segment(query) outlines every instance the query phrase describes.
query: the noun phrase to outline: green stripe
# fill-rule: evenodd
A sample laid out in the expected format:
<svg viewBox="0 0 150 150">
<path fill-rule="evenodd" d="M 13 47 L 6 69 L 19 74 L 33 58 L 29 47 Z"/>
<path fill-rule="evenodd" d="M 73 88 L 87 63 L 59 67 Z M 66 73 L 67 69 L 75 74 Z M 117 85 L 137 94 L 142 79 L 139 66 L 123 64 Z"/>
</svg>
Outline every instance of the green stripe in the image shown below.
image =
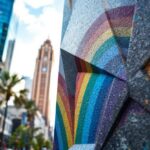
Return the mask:
<svg viewBox="0 0 150 150">
<path fill-rule="evenodd" d="M 67 140 L 66 131 L 64 126 L 63 117 L 62 119 L 63 113 L 62 115 L 58 104 L 57 102 L 56 111 L 56 113 L 57 117 L 56 115 L 57 119 L 59 119 L 61 129 L 63 140 L 63 150 L 67 150 L 68 149 L 68 145 Z M 58 134 L 58 136 L 59 136 L 59 135 Z"/>
<path fill-rule="evenodd" d="M 110 49 L 110 46 L 111 48 L 114 44 L 115 42 L 116 44 L 116 41 L 113 35 L 112 37 L 111 37 L 102 44 L 96 52 L 92 59 L 92 63 L 96 63 L 98 59 L 99 60 L 101 56 L 102 58 L 102 56 L 106 51 Z"/>
<path fill-rule="evenodd" d="M 89 100 L 91 93 L 92 89 L 93 90 L 97 77 L 98 76 L 92 75 L 89 80 L 88 83 L 87 87 L 85 87 L 86 89 L 85 93 L 82 99 L 81 110 L 80 108 L 79 119 L 77 125 L 77 129 L 76 133 L 75 142 L 76 144 L 81 143 L 82 137 L 82 133 L 83 129 L 82 131 L 84 124 L 85 116 L 87 109 Z"/>
</svg>

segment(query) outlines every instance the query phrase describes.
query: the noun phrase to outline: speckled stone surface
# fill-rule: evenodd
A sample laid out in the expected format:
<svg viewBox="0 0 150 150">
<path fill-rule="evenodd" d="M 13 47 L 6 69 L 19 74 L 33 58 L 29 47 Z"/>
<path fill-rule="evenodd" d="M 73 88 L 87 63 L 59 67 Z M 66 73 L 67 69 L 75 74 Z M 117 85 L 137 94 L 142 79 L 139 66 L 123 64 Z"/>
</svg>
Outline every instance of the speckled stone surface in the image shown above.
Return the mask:
<svg viewBox="0 0 150 150">
<path fill-rule="evenodd" d="M 130 7 L 134 7 L 135 3 L 135 0 L 109 0 L 105 1 L 101 0 L 86 0 L 82 1 L 80 0 L 76 0 L 71 14 L 69 22 L 65 20 L 64 19 L 64 24 L 68 23 L 68 25 L 63 25 L 63 35 L 64 33 L 64 28 L 66 29 L 65 34 L 62 39 L 61 48 L 75 56 L 99 68 L 99 69 L 107 71 L 107 72 L 116 76 L 122 79 L 126 80 L 126 75 L 125 68 L 120 55 L 119 49 L 120 49 L 119 43 L 116 39 L 118 38 L 114 38 L 116 33 L 120 34 L 119 35 L 118 37 L 122 37 L 126 39 L 128 37 L 130 37 L 130 29 L 124 28 L 123 29 L 124 25 L 121 25 L 121 22 L 122 18 L 126 18 L 124 14 L 130 12 L 130 10 L 121 11 L 121 9 L 117 12 L 115 13 L 111 13 L 113 14 L 111 17 L 110 13 L 106 13 L 106 11 L 110 11 L 113 9 L 122 8 Z M 99 32 L 97 27 L 96 26 L 95 22 L 97 18 L 101 25 L 105 23 L 108 29 L 104 30 L 104 34 L 100 33 Z M 87 52 L 83 53 L 83 51 L 81 48 L 81 53 L 78 52 L 80 48 L 80 44 L 84 41 L 84 43 L 89 43 L 89 44 Z M 117 26 L 120 29 L 115 30 L 111 21 L 111 20 L 115 20 L 116 19 L 120 20 Z M 97 51 L 108 51 L 103 55 L 96 54 Z M 96 40 L 92 42 L 90 41 L 92 40 L 87 40 L 86 37 L 88 37 L 87 34 L 94 39 Z M 113 15 L 117 15 L 118 14 L 123 14 L 119 17 L 112 17 Z M 99 35 L 99 37 L 94 38 L 95 34 L 96 31 Z M 103 15 L 105 19 L 98 18 Z M 92 29 L 92 33 L 90 35 L 89 30 Z M 131 17 L 133 15 L 132 13 L 127 17 Z M 101 44 L 108 42 L 110 43 L 108 43 L 103 45 Z M 108 40 L 111 36 L 112 40 Z M 130 23 L 129 19 L 127 22 Z M 94 58 L 98 56 L 100 57 L 96 58 Z M 99 29 L 101 28 L 100 26 Z"/>
<path fill-rule="evenodd" d="M 97 137 L 96 149 L 101 149 L 106 139 L 109 135 L 109 133 L 118 116 L 118 115 L 126 100 L 128 93 L 126 84 L 122 82 L 120 86 L 119 85 L 118 83 L 116 88 L 118 88 L 121 90 L 117 92 L 119 93 L 117 95 L 116 93 L 106 101 L 105 107 L 103 108 L 101 116 L 102 116 L 99 123 L 99 129 L 97 133 L 98 133 L 97 135 L 98 139 Z M 123 89 L 123 90 L 121 89 L 122 87 Z"/>
<path fill-rule="evenodd" d="M 76 56 L 71 55 L 71 54 L 63 50 L 61 50 L 62 60 L 65 74 L 66 80 L 68 91 L 70 94 L 70 95 L 74 95 L 75 91 L 75 83 L 76 77 L 78 70 L 76 66 L 75 57 Z"/>
<path fill-rule="evenodd" d="M 125 110 L 123 114 L 124 119 L 121 121 L 122 123 L 118 125 L 118 127 L 114 131 L 113 135 L 109 140 L 103 149 L 106 150 L 149 150 L 150 148 L 150 114 L 143 109 L 139 104 L 133 102 L 127 107 L 131 108 L 126 111 L 127 114 L 125 114 Z"/>
<path fill-rule="evenodd" d="M 65 1 L 64 4 L 65 9 L 64 10 L 63 15 L 63 19 L 62 32 L 61 38 L 63 41 L 63 38 L 65 34 L 69 21 L 72 13 L 72 9 L 70 5 L 69 6 L 69 1 Z M 72 2 L 73 4 L 71 5 L 74 5 L 76 0 L 73 0 Z"/>
<path fill-rule="evenodd" d="M 144 0 L 141 1 L 141 0 L 137 2 L 136 12 L 134 18 L 134 25 L 133 32 L 130 43 L 128 56 L 127 65 L 128 77 L 129 89 L 131 97 L 144 106 L 144 108 L 148 108 L 146 109 L 150 111 L 150 79 L 146 73 L 147 72 L 144 72 L 143 68 L 146 62 L 149 60 L 150 56 L 150 1 Z"/>
<path fill-rule="evenodd" d="M 72 9 L 69 8 L 66 0 L 65 5 L 63 24 L 62 35 L 58 90 L 56 114 L 55 141 L 54 148 L 56 150 L 66 150 L 72 146 L 72 149 L 77 150 L 93 150 L 95 146 L 95 150 L 150 150 L 150 77 L 145 66 L 148 60 L 150 61 L 150 0 L 74 0 Z M 96 145 L 76 145 L 73 144 L 91 144 L 91 143 Z"/>
<path fill-rule="evenodd" d="M 133 25 L 133 31 L 130 43 L 128 55 L 127 64 L 128 76 L 129 80 L 142 68 L 144 64 L 150 57 L 150 49 L 149 51 L 150 45 L 150 8 L 150 1 L 148 0 L 138 0 L 137 6 L 136 7 Z"/>
<path fill-rule="evenodd" d="M 131 78 L 129 84 L 128 83 L 129 87 L 130 95 L 132 98 L 143 106 L 143 109 L 148 109 L 146 110 L 150 111 L 150 80 L 146 74 L 144 74 L 140 69 L 140 71 L 136 73 L 134 77 Z"/>
<path fill-rule="evenodd" d="M 65 36 L 63 39 L 61 46 L 61 48 L 75 55 L 81 41 L 86 32 L 97 17 L 98 18 L 103 12 L 104 14 L 105 8 L 108 10 L 122 6 L 125 6 L 134 5 L 136 0 L 96 0 L 76 0 L 75 4 L 73 8 L 72 15 L 70 18 L 70 20 L 66 30 Z M 68 45 L 68 40 L 71 40 L 71 43 L 70 41 Z M 103 6 L 105 7 L 102 7 Z"/>
<path fill-rule="evenodd" d="M 122 112 L 119 117 L 120 119 L 116 120 L 116 122 L 119 122 L 117 126 L 114 127 L 103 147 L 104 150 L 150 150 L 150 112 L 149 114 L 150 108 L 150 79 L 148 75 L 144 70 L 144 67 L 150 57 L 150 5 L 150 1 L 146 0 L 138 0 L 135 10 L 135 13 L 133 25 L 133 31 L 132 36 L 130 42 L 129 50 L 127 60 L 127 68 L 128 82 L 127 80 L 129 95 L 132 99 L 129 100 L 122 109 Z M 96 149 L 99 150 L 102 149 L 98 143 Z"/>
</svg>

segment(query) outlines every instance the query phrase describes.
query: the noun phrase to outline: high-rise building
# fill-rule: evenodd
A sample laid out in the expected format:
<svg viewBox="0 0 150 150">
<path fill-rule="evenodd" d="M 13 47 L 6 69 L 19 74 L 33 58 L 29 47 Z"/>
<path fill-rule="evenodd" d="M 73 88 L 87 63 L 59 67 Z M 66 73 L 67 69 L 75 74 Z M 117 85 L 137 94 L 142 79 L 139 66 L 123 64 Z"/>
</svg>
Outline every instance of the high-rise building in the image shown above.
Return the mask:
<svg viewBox="0 0 150 150">
<path fill-rule="evenodd" d="M 28 95 L 27 95 L 29 100 L 30 99 L 31 99 L 32 85 L 32 79 L 30 77 L 24 76 L 25 85 L 24 86 L 25 89 L 28 89 Z"/>
<path fill-rule="evenodd" d="M 38 56 L 36 60 L 36 63 L 34 75 L 32 87 L 32 99 L 36 101 L 35 102 L 38 107 L 40 111 L 43 115 L 44 116 L 47 123 L 48 123 L 49 119 L 49 96 L 50 78 L 52 62 L 52 54 L 53 52 L 50 40 L 46 40 L 42 46 L 41 47 L 39 51 Z"/>
<path fill-rule="evenodd" d="M 5 44 L 4 51 L 2 59 L 3 60 L 5 64 L 5 68 L 6 70 L 10 70 L 12 60 L 13 54 L 13 53 L 15 46 L 17 34 L 19 22 L 19 19 L 13 11 L 12 16 L 10 22 L 8 33 L 7 38 Z"/>
<path fill-rule="evenodd" d="M 9 70 L 11 65 L 12 57 L 14 49 L 15 41 L 16 40 L 9 40 L 7 49 L 7 53 L 5 61 L 5 66 L 6 70 Z"/>
<path fill-rule="evenodd" d="M 9 24 L 11 16 L 13 6 L 14 0 L 0 0 L 0 62 L 2 62 L 2 59 L 4 48 L 5 43 L 8 31 Z"/>
</svg>

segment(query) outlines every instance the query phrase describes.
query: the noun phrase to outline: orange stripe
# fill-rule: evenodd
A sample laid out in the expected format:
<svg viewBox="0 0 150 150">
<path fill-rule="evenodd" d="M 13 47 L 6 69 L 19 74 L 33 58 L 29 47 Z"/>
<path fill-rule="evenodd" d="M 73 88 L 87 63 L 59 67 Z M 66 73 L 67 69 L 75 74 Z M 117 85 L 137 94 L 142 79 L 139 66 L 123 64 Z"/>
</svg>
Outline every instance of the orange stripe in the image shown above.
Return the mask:
<svg viewBox="0 0 150 150">
<path fill-rule="evenodd" d="M 81 85 L 82 87 L 82 82 L 84 79 L 84 74 L 82 73 L 81 72 L 79 76 L 79 73 L 77 79 L 78 77 L 78 81 L 76 81 L 76 96 L 78 97 L 80 91 Z M 76 109 L 77 100 L 79 99 L 75 98 L 75 107 Z"/>
</svg>

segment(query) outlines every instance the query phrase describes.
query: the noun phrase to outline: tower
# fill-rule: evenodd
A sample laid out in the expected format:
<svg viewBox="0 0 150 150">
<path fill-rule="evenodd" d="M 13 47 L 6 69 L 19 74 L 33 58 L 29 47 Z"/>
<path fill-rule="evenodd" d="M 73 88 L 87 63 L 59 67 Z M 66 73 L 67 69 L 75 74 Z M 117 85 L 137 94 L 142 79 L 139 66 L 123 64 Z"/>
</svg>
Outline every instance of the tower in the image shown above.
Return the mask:
<svg viewBox="0 0 150 150">
<path fill-rule="evenodd" d="M 36 63 L 34 75 L 32 89 L 32 99 L 36 101 L 35 102 L 38 107 L 40 111 L 43 115 L 45 118 L 46 122 L 48 122 L 49 118 L 48 119 L 49 105 L 49 96 L 50 78 L 52 62 L 52 54 L 53 52 L 50 40 L 46 40 L 39 50 L 38 56 L 36 60 Z"/>
</svg>

